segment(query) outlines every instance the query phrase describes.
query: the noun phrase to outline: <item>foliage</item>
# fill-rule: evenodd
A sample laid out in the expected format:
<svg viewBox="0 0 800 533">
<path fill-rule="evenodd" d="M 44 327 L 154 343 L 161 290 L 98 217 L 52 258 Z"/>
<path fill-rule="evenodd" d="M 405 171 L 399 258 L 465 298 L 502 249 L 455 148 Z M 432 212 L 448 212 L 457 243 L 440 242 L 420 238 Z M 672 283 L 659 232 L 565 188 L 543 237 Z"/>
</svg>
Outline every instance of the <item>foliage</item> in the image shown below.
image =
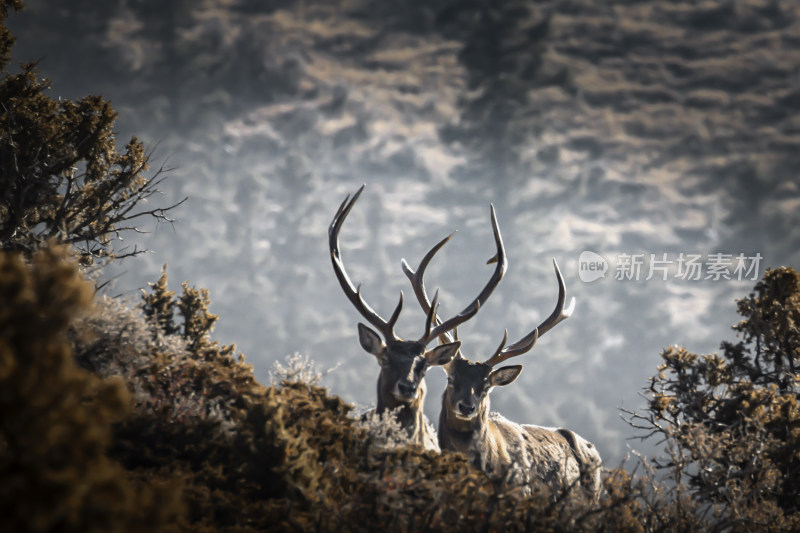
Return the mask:
<svg viewBox="0 0 800 533">
<path fill-rule="evenodd" d="M 11 316 L 31 332 L 57 331 L 75 347 L 57 352 L 81 379 L 48 384 L 26 400 L 31 406 L 14 406 L 15 416 L 4 414 L 2 420 L 21 420 L 42 436 L 58 427 L 49 415 L 67 424 L 70 417 L 57 410 L 51 415 L 31 410 L 63 403 L 64 409 L 97 409 L 102 417 L 83 419 L 94 435 L 107 435 L 91 456 L 102 465 L 90 470 L 130 489 L 113 501 L 130 503 L 118 513 L 120 528 L 139 526 L 142 520 L 170 519 L 167 528 L 185 531 L 366 531 L 370 530 L 647 531 L 776 530 L 797 528 L 791 507 L 793 479 L 776 475 L 775 468 L 793 469 L 793 436 L 780 433 L 779 418 L 787 413 L 778 386 L 770 387 L 772 403 L 753 404 L 732 415 L 747 432 L 746 439 L 719 430 L 719 424 L 699 423 L 701 410 L 670 411 L 675 402 L 701 392 L 704 380 L 689 390 L 690 375 L 720 385 L 702 359 L 668 349 L 662 383 L 669 372 L 683 380 L 651 404 L 652 414 L 674 412 L 682 421 L 660 426 L 673 432 L 663 434 L 681 454 L 672 454 L 673 463 L 656 462 L 673 475 L 672 484 L 662 484 L 643 462 L 640 475 L 620 467 L 604 472 L 600 501 L 590 502 L 578 491 L 555 494 L 540 485 L 527 494 L 488 478 L 459 453 L 430 453 L 388 436 L 385 422 L 368 417 L 355 420 L 348 405 L 316 384 L 320 376 L 308 360 L 296 357 L 276 367 L 272 386 L 263 387 L 233 348 L 211 340 L 207 293 L 184 286 L 183 296 L 169 290 L 165 272 L 136 309 L 109 298 L 96 299 L 95 310 L 77 321 L 71 299 L 87 303 L 91 294 L 74 291 L 76 270 L 61 258 L 59 264 L 73 275 L 31 283 L 3 274 L 3 294 L 36 294 L 26 286 L 46 287 L 49 292 L 36 304 L 50 307 L 28 313 L 18 297 L 5 297 L 15 307 L 1 316 L 3 325 Z M 796 394 L 785 377 L 787 365 L 765 364 L 768 353 L 774 363 L 784 344 L 771 342 L 780 334 L 792 345 L 798 292 L 797 273 L 785 269 L 769 271 L 752 296 L 739 303 L 747 319 L 736 327 L 746 335 L 736 361 L 760 360 L 760 373 L 784 380 L 787 394 Z M 174 502 L 155 518 L 145 513 L 129 519 L 126 510 L 150 501 L 143 495 L 155 493 L 170 485 L 186 512 L 178 512 Z M 743 478 L 733 461 L 759 442 L 763 453 L 754 456 L 764 471 L 754 478 Z M 93 393 L 67 394 L 64 389 L 78 382 L 99 384 Z M 46 357 L 29 358 L 60 376 L 65 374 Z M 720 474 L 708 488 L 685 479 Z M 119 386 L 119 376 L 125 381 L 131 400 L 109 399 L 107 389 L 124 398 L 128 395 Z M 20 454 L 10 453 L 8 431 L 0 447 L 12 461 Z M 67 491 L 47 500 L 54 510 L 67 498 Z M 58 316 L 58 322 L 30 322 L 32 317 Z M 47 249 L 34 256 L 34 273 L 42 256 L 55 253 Z M 4 376 L 21 366 L 3 361 Z M 57 520 L 42 509 L 36 516 L 41 520 Z M 34 346 L 24 346 L 24 353 L 47 353 Z M 17 270 L 26 268 L 20 256 L 13 256 Z M 792 418 L 783 419 L 783 428 L 793 432 Z M 111 419 L 118 420 L 109 441 L 108 428 Z M 72 365 L 73 358 L 99 378 Z M 754 496 L 755 484 L 768 482 L 759 494 Z M 17 373 L 12 383 L 27 383 Z M 751 375 L 753 384 L 765 380 Z M 739 375 L 731 370 L 717 375 Z M 72 468 L 81 472 L 81 461 Z"/>
<path fill-rule="evenodd" d="M 0 138 L 0 249 L 17 250 L 29 254 L 51 239 L 76 246 L 87 263 L 95 259 L 107 260 L 141 253 L 138 249 L 116 249 L 112 240 L 128 230 L 138 231 L 135 222 L 142 217 L 153 217 L 158 220 L 167 220 L 167 212 L 178 204 L 164 208 L 142 209 L 143 203 L 156 193 L 163 174 L 161 169 L 151 179 L 146 176 L 150 160 L 142 144 L 134 136 L 126 146 L 124 152 L 117 152 L 113 128 L 116 115 L 109 102 L 98 96 L 89 96 L 75 100 L 56 100 L 48 96 L 49 80 L 40 79 L 34 64 L 23 64 L 20 72 L 13 74 L 6 70 L 13 39 L 4 24 L 8 6 L 21 7 L 20 3 L 5 4 L 0 15 Z"/>
<path fill-rule="evenodd" d="M 311 385 L 318 385 L 325 374 L 329 373 L 330 370 L 323 372 L 318 369 L 316 364 L 310 357 L 296 353 L 287 357 L 283 364 L 279 361 L 273 362 L 273 367 L 269 374 L 270 378 L 270 384 L 274 386 L 279 385 L 285 382 L 299 382 Z"/>
<path fill-rule="evenodd" d="M 4 68 L 10 60 L 11 52 L 15 39 L 8 29 L 5 26 L 4 22 L 8 15 L 9 7 L 17 11 L 23 9 L 23 5 L 22 0 L 2 0 L 0 3 L 0 68 Z"/>
<path fill-rule="evenodd" d="M 181 479 L 187 515 L 177 518 L 180 530 L 258 531 L 287 530 L 359 531 L 386 528 L 399 531 L 473 529 L 496 523 L 518 532 L 536 522 L 544 530 L 551 528 L 593 529 L 597 519 L 583 495 L 561 494 L 556 501 L 544 487 L 527 500 L 490 480 L 458 453 L 432 454 L 386 436 L 387 425 L 376 419 L 354 420 L 348 405 L 315 384 L 320 376 L 307 359 L 290 358 L 286 365 L 276 365 L 273 387 L 263 387 L 252 377 L 252 368 L 233 357 L 230 349 L 207 338 L 202 342 L 175 325 L 175 317 L 152 309 L 171 309 L 178 315 L 180 297 L 168 289 L 165 273 L 157 283 L 152 284 L 139 313 L 109 299 L 99 299 L 97 312 L 73 324 L 73 336 L 79 362 L 101 375 L 122 375 L 135 398 L 134 411 L 118 424 L 110 455 L 123 464 L 133 478 L 154 486 L 170 479 Z M 200 304 L 193 315 L 208 313 Z"/>
<path fill-rule="evenodd" d="M 769 270 L 752 295 L 739 303 L 741 342 L 722 344 L 723 355 L 696 356 L 681 348 L 666 349 L 658 375 L 650 381 L 648 413 L 632 414 L 634 423 L 667 442 L 667 455 L 654 461 L 671 483 L 662 484 L 644 461 L 640 475 L 620 467 L 605 472 L 599 502 L 588 501 L 579 491 L 553 494 L 543 484 L 525 492 L 486 477 L 461 454 L 425 452 L 392 436 L 392 422 L 378 417 L 353 418 L 350 406 L 318 385 L 319 373 L 298 357 L 277 368 L 271 387 L 261 385 L 235 349 L 210 339 L 215 322 L 208 291 L 184 284 L 180 297 L 168 288 L 166 270 L 137 307 L 94 295 L 63 247 L 53 246 L 51 239 L 80 246 L 86 259 L 126 256 L 111 245 L 111 238 L 142 214 L 163 218 L 167 210 L 136 211 L 136 204 L 154 194 L 157 181 L 144 178 L 148 158 L 135 138 L 122 155 L 114 148 L 112 108 L 99 96 L 60 103 L 48 98 L 32 64 L 14 76 L 5 72 L 1 86 L 0 163 L 4 181 L 0 199 L 0 529 L 12 531 L 373 531 L 532 531 L 731 531 L 800 529 L 798 514 L 798 384 L 800 277 L 793 269 Z M 527 123 L 509 120 L 529 112 L 528 88 L 538 82 L 546 19 L 532 19 L 528 4 L 467 2 L 440 13 L 439 25 L 465 14 L 473 22 L 461 29 L 468 37 L 462 58 L 472 75 L 462 123 L 448 133 L 467 146 L 482 123 L 500 118 L 485 159 L 505 178 L 520 160 L 517 149 Z M 0 25 L 0 67 L 6 68 L 13 37 Z M 169 40 L 179 35 L 168 24 L 149 29 Z M 20 3 L 0 3 L 0 21 Z M 185 1 L 174 9 L 168 21 L 190 9 Z"/>
<path fill-rule="evenodd" d="M 152 290 L 151 294 L 143 293 L 143 303 L 142 307 L 146 318 L 156 326 L 155 331 L 159 331 L 166 335 L 173 335 L 178 333 L 179 329 L 174 322 L 175 306 L 175 292 L 168 289 L 167 283 L 166 264 L 162 269 L 162 274 L 157 282 L 148 284 Z"/>
<path fill-rule="evenodd" d="M 413 442 L 408 432 L 403 429 L 398 419 L 394 410 L 388 410 L 383 413 L 378 413 L 376 409 L 370 409 L 362 414 L 358 419 L 356 425 L 359 429 L 363 429 L 369 440 L 369 446 L 376 446 L 386 448 L 391 448 L 405 446 L 411 446 Z"/>
<path fill-rule="evenodd" d="M 800 526 L 800 411 L 797 404 L 800 391 L 800 274 L 788 267 L 767 271 L 753 293 L 738 302 L 739 313 L 745 318 L 733 327 L 742 337 L 738 343 L 722 342 L 722 354 L 697 355 L 679 347 L 671 347 L 662 353 L 663 363 L 648 387 L 649 413 L 632 417 L 634 425 L 647 431 L 646 435 L 664 439 L 669 453 L 657 463 L 679 487 L 683 487 L 695 501 L 713 505 L 713 511 L 727 527 L 747 529 L 756 527 L 779 530 L 797 530 Z"/>
<path fill-rule="evenodd" d="M 168 291 L 167 284 L 166 264 L 164 266 L 158 282 L 149 284 L 153 290 L 152 294 L 143 293 L 143 310 L 146 318 L 155 323 L 156 329 L 165 335 L 181 334 L 189 344 L 188 349 L 193 352 L 201 353 L 208 350 L 212 351 L 219 350 L 223 355 L 232 354 L 235 350 L 235 346 L 218 346 L 216 342 L 210 340 L 209 336 L 219 316 L 210 313 L 208 306 L 210 302 L 208 290 L 203 288 L 197 289 L 190 287 L 188 283 L 182 284 L 183 292 L 180 298 L 175 302 L 175 291 Z M 182 325 L 176 325 L 174 316 L 176 309 L 182 320 Z"/>
<path fill-rule="evenodd" d="M 75 315 L 85 312 L 94 296 L 91 286 L 82 279 L 64 247 L 53 247 L 33 253 L 29 265 L 20 253 L 0 252 L 0 531 L 139 531 L 162 527 L 179 513 L 180 509 L 173 493 L 176 484 L 170 480 L 157 484 L 143 485 L 131 482 L 123 468 L 107 456 L 106 450 L 111 441 L 112 424 L 125 416 L 129 409 L 130 399 L 120 379 L 104 380 L 76 366 L 65 331 Z"/>
<path fill-rule="evenodd" d="M 349 406 L 316 384 L 320 376 L 308 359 L 293 357 L 284 365 L 276 365 L 272 387 L 263 387 L 252 377 L 252 369 L 209 338 L 200 344 L 174 323 L 180 297 L 167 288 L 166 273 L 143 298 L 142 313 L 134 313 L 117 302 L 102 300 L 98 312 L 78 324 L 79 359 L 101 374 L 111 371 L 123 374 L 136 399 L 135 411 L 119 424 L 111 454 L 140 482 L 157 484 L 166 479 L 182 479 L 187 515 L 179 520 L 180 530 L 264 531 L 279 530 L 361 531 L 387 529 L 394 531 L 474 529 L 595 531 L 601 529 L 640 531 L 669 530 L 676 516 L 684 517 L 678 523 L 689 528 L 699 520 L 690 501 L 676 506 L 661 489 L 618 468 L 609 472 L 604 479 L 604 493 L 596 506 L 577 493 L 554 495 L 541 486 L 528 496 L 488 478 L 459 453 L 428 453 L 387 435 L 391 425 L 374 417 L 352 418 Z M 171 309 L 170 313 L 152 311 Z"/>
</svg>

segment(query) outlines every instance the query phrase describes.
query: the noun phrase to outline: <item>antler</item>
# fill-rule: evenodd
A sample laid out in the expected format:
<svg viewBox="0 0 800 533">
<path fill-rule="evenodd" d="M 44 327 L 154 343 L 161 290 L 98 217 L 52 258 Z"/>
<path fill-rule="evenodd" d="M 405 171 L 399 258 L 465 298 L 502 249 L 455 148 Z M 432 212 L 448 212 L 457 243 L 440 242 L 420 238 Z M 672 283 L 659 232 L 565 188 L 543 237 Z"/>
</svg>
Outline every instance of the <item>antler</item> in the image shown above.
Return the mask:
<svg viewBox="0 0 800 533">
<path fill-rule="evenodd" d="M 456 338 L 449 332 L 478 312 L 482 304 L 486 301 L 499 283 L 503 276 L 507 267 L 507 260 L 493 205 L 491 205 L 490 210 L 494 236 L 497 248 L 497 254 L 486 263 L 488 264 L 496 261 L 497 265 L 492 276 L 476 299 L 457 316 L 437 326 L 433 331 L 428 334 L 428 341 L 436 336 L 442 335 L 449 342 L 453 342 Z M 403 258 L 402 263 L 403 270 L 411 282 L 415 294 L 420 305 L 424 311 L 438 323 L 440 322 L 436 316 L 436 296 L 432 305 L 429 301 L 424 284 L 424 272 L 433 257 L 455 234 L 455 231 L 434 246 L 424 257 L 415 273 Z"/>
<path fill-rule="evenodd" d="M 362 184 L 351 200 L 349 194 L 341 204 L 329 227 L 329 244 L 333 268 L 341 286 L 348 298 L 365 319 L 378 329 L 387 341 L 399 339 L 394 332 L 394 327 L 399 317 L 403 304 L 403 295 L 401 291 L 398 304 L 389 320 L 385 320 L 364 301 L 360 291 L 360 285 L 356 289 L 346 273 L 339 248 L 338 236 L 343 222 L 364 189 Z"/>
<path fill-rule="evenodd" d="M 503 340 L 495 352 L 484 364 L 489 366 L 493 366 L 512 357 L 523 354 L 530 350 L 534 345 L 539 337 L 543 335 L 563 320 L 570 317 L 574 310 L 575 306 L 575 297 L 571 299 L 569 307 L 565 310 L 564 306 L 566 299 L 566 290 L 564 280 L 555 259 L 553 259 L 553 263 L 559 286 L 559 291 L 558 300 L 555 308 L 549 317 L 536 328 L 519 341 L 509 346 L 504 347 L 507 340 L 507 329 L 505 333 Z"/>
</svg>

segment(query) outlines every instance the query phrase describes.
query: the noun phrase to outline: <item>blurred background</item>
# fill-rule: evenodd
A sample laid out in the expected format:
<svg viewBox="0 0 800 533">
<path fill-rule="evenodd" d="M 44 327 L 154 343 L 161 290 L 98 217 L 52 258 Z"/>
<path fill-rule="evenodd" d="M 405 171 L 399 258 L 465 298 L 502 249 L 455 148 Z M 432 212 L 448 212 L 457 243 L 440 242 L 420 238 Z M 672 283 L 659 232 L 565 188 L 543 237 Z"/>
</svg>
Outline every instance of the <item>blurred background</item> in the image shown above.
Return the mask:
<svg viewBox="0 0 800 533">
<path fill-rule="evenodd" d="M 378 364 L 358 345 L 356 324 L 361 318 L 343 295 L 330 266 L 326 228 L 341 201 L 365 182 L 366 188 L 341 232 L 343 258 L 350 274 L 374 309 L 388 317 L 402 289 L 407 301 L 397 332 L 412 339 L 420 336 L 425 320 L 400 269 L 401 257 L 415 266 L 430 247 L 454 229 L 459 231 L 427 271 L 428 290 L 440 289 L 442 315 L 452 316 L 474 298 L 493 270 L 484 263 L 494 254 L 488 203 L 495 204 L 510 263 L 505 279 L 477 316 L 459 331 L 467 357 L 488 358 L 507 327 L 511 342 L 526 334 L 551 312 L 558 292 L 551 259 L 557 259 L 577 305 L 574 316 L 543 337 L 532 351 L 517 360 L 526 366 L 517 383 L 492 393 L 493 408 L 515 421 L 569 427 L 597 444 L 608 465 L 618 464 L 631 448 L 648 452 L 621 418 L 620 408 L 637 409 L 644 403 L 640 393 L 657 370 L 660 350 L 677 343 L 696 353 L 714 352 L 722 340 L 735 340 L 736 299 L 747 295 L 767 267 L 800 265 L 800 4 L 781 0 L 635 1 L 443 1 L 370 2 L 365 0 L 111 0 L 28 0 L 26 11 L 10 16 L 9 27 L 18 38 L 14 60 L 36 62 L 53 84 L 52 95 L 69 99 L 101 93 L 116 107 L 119 144 L 136 134 L 152 149 L 152 166 L 169 168 L 162 205 L 188 198 L 174 213 L 175 223 L 141 228 L 149 233 L 123 235 L 127 244 L 152 251 L 107 267 L 108 293 L 134 301 L 166 262 L 173 290 L 183 281 L 210 289 L 213 312 L 221 316 L 213 336 L 222 343 L 236 343 L 264 382 L 273 362 L 298 352 L 333 370 L 322 381 L 333 393 L 361 406 L 374 405 Z M 440 368 L 429 371 L 426 413 L 436 422 L 445 378 Z M 578 259 L 589 250 L 608 264 L 605 276 L 590 282 Z M 699 256 L 700 279 L 688 279 L 679 268 L 679 257 Z M 643 260 L 639 275 L 625 268 L 627 256 Z M 735 271 L 740 253 L 749 271 Z M 668 267 L 649 278 L 650 266 Z"/>
</svg>

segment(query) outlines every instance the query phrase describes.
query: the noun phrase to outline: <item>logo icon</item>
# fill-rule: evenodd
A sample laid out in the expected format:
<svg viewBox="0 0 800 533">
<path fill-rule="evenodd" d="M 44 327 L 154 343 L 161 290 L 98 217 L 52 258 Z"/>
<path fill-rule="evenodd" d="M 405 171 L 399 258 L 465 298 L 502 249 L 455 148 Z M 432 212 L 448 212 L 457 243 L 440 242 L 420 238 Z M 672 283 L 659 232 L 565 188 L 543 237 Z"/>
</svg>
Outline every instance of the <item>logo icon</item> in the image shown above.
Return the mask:
<svg viewBox="0 0 800 533">
<path fill-rule="evenodd" d="M 586 250 L 582 252 L 579 257 L 578 264 L 578 275 L 580 280 L 586 283 L 590 283 L 602 278 L 604 278 L 609 267 L 606 259 L 602 256 L 594 252 Z"/>
</svg>

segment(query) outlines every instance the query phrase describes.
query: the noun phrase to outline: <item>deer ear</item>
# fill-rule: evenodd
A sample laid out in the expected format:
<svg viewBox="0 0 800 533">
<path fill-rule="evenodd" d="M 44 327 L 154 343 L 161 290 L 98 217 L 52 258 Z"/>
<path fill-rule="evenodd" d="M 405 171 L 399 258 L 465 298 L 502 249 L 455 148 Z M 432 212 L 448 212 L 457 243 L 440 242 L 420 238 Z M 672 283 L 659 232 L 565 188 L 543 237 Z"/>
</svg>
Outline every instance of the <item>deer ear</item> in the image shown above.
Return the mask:
<svg viewBox="0 0 800 533">
<path fill-rule="evenodd" d="M 491 372 L 489 376 L 489 382 L 492 387 L 508 385 L 517 379 L 522 370 L 522 365 L 515 365 L 500 368 Z"/>
<path fill-rule="evenodd" d="M 379 358 L 380 359 L 384 353 L 385 345 L 380 336 L 374 331 L 362 323 L 358 324 L 359 341 L 363 349 Z"/>
<path fill-rule="evenodd" d="M 448 364 L 456 356 L 461 345 L 461 341 L 456 341 L 454 342 L 440 345 L 429 351 L 425 355 L 429 365 L 434 366 L 439 366 Z"/>
</svg>

